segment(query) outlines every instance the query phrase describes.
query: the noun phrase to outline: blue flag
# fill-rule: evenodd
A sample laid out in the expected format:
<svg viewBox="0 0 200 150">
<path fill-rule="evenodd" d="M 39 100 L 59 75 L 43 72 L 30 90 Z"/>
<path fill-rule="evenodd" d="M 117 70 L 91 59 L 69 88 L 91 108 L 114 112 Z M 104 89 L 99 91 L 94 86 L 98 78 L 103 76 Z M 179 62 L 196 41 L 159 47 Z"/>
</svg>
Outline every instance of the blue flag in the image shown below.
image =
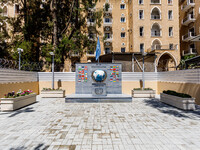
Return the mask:
<svg viewBox="0 0 200 150">
<path fill-rule="evenodd" d="M 101 49 L 100 45 L 99 36 L 98 39 L 96 49 L 96 54 L 95 58 L 96 56 L 96 62 L 98 60 L 101 53 Z"/>
</svg>

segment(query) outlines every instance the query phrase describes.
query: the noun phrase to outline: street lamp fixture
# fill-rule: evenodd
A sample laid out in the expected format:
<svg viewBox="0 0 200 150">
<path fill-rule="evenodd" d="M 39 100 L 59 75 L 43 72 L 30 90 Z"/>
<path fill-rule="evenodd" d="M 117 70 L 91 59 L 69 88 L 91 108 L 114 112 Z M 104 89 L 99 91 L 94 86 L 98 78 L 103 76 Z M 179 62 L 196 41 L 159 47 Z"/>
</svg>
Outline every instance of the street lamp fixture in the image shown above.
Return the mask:
<svg viewBox="0 0 200 150">
<path fill-rule="evenodd" d="M 49 53 L 52 57 L 52 89 L 54 89 L 54 56 L 55 56 L 54 52 L 49 52 Z"/>
<path fill-rule="evenodd" d="M 19 48 L 17 48 L 17 50 L 19 54 L 19 71 L 21 68 L 21 52 L 23 52 L 23 49 Z"/>
</svg>

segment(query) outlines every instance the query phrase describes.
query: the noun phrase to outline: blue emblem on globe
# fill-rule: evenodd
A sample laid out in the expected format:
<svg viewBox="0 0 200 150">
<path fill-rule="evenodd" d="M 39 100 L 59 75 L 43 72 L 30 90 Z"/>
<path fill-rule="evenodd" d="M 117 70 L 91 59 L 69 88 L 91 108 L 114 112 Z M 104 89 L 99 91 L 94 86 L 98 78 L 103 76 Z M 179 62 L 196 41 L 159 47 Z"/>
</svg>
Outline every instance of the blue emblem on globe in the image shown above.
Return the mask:
<svg viewBox="0 0 200 150">
<path fill-rule="evenodd" d="M 93 79 L 97 82 L 103 82 L 106 78 L 106 72 L 102 70 L 97 70 L 93 72 L 92 75 Z"/>
</svg>

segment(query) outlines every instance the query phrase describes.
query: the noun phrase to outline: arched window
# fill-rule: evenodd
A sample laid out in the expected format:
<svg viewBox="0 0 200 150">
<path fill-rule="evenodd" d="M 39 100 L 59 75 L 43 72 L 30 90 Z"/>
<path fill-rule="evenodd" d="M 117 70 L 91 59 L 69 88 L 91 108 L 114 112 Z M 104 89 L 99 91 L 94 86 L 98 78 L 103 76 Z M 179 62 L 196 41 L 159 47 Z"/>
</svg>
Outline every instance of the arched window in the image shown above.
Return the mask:
<svg viewBox="0 0 200 150">
<path fill-rule="evenodd" d="M 4 6 L 3 9 L 3 16 L 7 16 L 7 6 Z"/>
<path fill-rule="evenodd" d="M 157 39 L 153 41 L 152 46 L 152 50 L 160 50 L 161 48 L 161 44 L 159 40 Z"/>
<path fill-rule="evenodd" d="M 156 7 L 154 8 L 153 9 L 151 13 L 151 19 L 161 19 L 161 15 L 160 10 Z"/>
<path fill-rule="evenodd" d="M 151 4 L 161 4 L 160 0 L 151 0 Z"/>
<path fill-rule="evenodd" d="M 158 23 L 154 23 L 151 29 L 151 36 L 153 37 L 157 37 L 161 36 L 161 29 L 159 24 Z"/>
</svg>

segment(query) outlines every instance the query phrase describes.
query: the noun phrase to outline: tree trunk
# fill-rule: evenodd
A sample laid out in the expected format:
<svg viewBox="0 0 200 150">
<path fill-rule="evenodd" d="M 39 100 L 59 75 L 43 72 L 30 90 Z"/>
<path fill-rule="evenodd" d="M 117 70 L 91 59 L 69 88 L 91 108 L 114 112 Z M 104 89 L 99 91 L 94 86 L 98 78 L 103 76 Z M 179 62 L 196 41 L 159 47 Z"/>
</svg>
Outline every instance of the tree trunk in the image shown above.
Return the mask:
<svg viewBox="0 0 200 150">
<path fill-rule="evenodd" d="M 52 0 L 51 3 L 51 9 L 53 21 L 54 26 L 53 24 L 53 45 L 55 49 L 58 45 L 58 33 L 57 18 L 57 0 Z"/>
</svg>

